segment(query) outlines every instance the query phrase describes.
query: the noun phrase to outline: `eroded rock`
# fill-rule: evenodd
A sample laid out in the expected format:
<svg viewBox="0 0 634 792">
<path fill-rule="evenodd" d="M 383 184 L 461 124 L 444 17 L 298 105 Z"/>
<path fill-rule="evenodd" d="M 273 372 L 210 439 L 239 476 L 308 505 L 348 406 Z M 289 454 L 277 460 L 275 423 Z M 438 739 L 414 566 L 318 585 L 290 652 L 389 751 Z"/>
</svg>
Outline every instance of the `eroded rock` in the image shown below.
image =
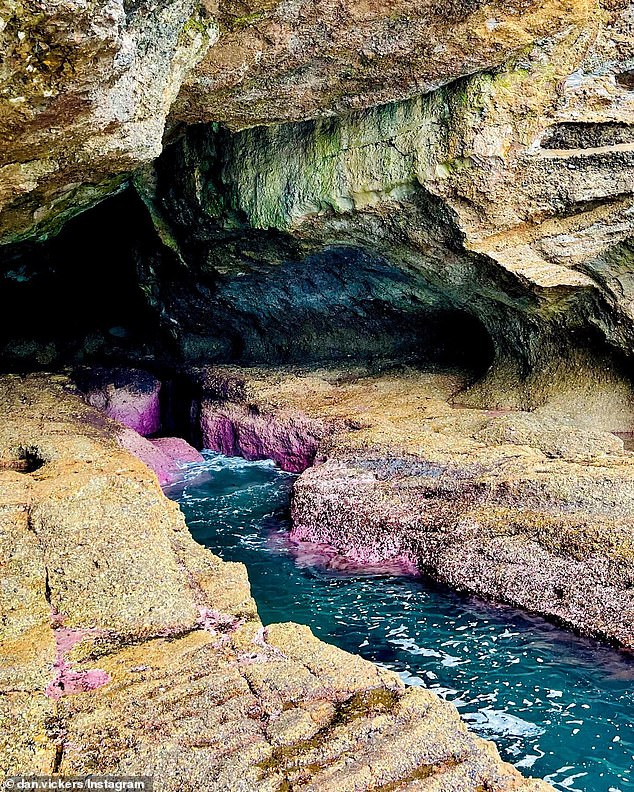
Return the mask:
<svg viewBox="0 0 634 792">
<path fill-rule="evenodd" d="M 110 418 L 123 424 L 143 436 L 157 434 L 161 426 L 160 392 L 162 383 L 157 378 L 142 370 L 117 368 L 119 369 L 92 369 L 79 372 L 77 376 L 78 385 L 84 394 L 87 403 L 103 412 Z"/>
<path fill-rule="evenodd" d="M 165 0 L 153 6 L 115 2 L 67 0 L 60 3 L 14 2 L 7 0 L 2 3 L 0 40 L 3 56 L 0 80 L 0 129 L 4 142 L 0 164 L 0 240 L 8 243 L 32 235 L 45 236 L 55 233 L 68 218 L 123 188 L 131 171 L 159 156 L 166 117 L 186 75 L 217 37 L 217 28 L 203 6 L 193 0 Z"/>
<path fill-rule="evenodd" d="M 634 645 L 634 520 L 634 458 L 615 434 L 590 428 L 602 402 L 585 389 L 570 396 L 567 413 L 557 398 L 531 413 L 466 408 L 459 405 L 464 376 L 399 368 L 377 373 L 340 369 L 298 370 L 219 368 L 208 373 L 213 380 L 244 381 L 239 391 L 275 426 L 275 414 L 300 413 L 327 426 L 317 449 L 317 465 L 305 471 L 294 484 L 291 537 L 312 557 L 334 567 L 333 550 L 354 566 L 395 566 L 424 573 L 457 589 L 531 610 L 581 632 L 631 649 Z"/>
<path fill-rule="evenodd" d="M 528 780 L 502 761 L 492 745 L 470 734 L 454 708 L 423 689 L 406 689 L 396 675 L 317 640 L 306 627 L 290 624 L 261 627 L 243 565 L 223 562 L 191 539 L 178 507 L 163 496 L 154 473 L 119 447 L 115 434 L 124 429 L 83 402 L 64 377 L 0 378 L 0 460 L 0 540 L 3 550 L 3 586 L 0 592 L 2 652 L 10 670 L 0 675 L 0 768 L 4 774 L 151 774 L 159 790 L 210 789 L 224 792 L 249 787 L 256 790 L 299 789 L 368 790 L 405 784 L 418 777 L 459 790 L 549 790 L 547 783 Z M 39 465 L 24 466 L 26 448 Z"/>
</svg>

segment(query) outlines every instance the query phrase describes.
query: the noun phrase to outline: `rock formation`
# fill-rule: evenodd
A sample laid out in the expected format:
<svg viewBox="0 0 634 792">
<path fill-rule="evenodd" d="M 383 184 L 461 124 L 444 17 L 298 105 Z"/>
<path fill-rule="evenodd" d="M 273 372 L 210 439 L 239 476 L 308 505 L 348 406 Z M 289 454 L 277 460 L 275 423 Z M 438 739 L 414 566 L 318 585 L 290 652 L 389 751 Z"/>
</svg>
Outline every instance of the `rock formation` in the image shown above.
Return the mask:
<svg viewBox="0 0 634 792">
<path fill-rule="evenodd" d="M 355 565 L 398 565 L 418 571 L 462 591 L 531 610 L 586 635 L 602 638 L 629 649 L 634 649 L 634 599 L 632 595 L 634 531 L 634 457 L 615 434 L 600 429 L 588 391 L 571 395 L 565 404 L 553 400 L 534 412 L 491 411 L 461 407 L 450 403 L 465 384 L 461 375 L 394 368 L 379 374 L 347 369 L 310 371 L 228 368 L 209 371 L 204 381 L 209 400 L 202 402 L 202 423 L 229 421 L 237 453 L 253 454 L 250 432 L 262 425 L 260 455 L 294 462 L 301 457 L 299 427 L 307 427 L 303 450 L 312 465 L 294 484 L 292 539 L 323 546 L 326 562 L 334 550 Z"/>
<path fill-rule="evenodd" d="M 83 225 L 81 217 L 55 242 L 4 246 L 3 274 L 7 306 L 37 304 L 36 330 L 12 322 L 2 330 L 4 355 L 13 367 L 92 361 L 155 359 L 166 365 L 188 362 L 301 363 L 317 359 L 461 356 L 482 373 L 495 357 L 495 365 L 473 395 L 473 404 L 531 407 L 544 400 L 541 391 L 579 368 L 579 354 L 597 370 L 629 358 L 632 349 L 631 258 L 633 160 L 631 71 L 634 55 L 631 6 L 585 2 L 524 7 L 423 9 L 415 19 L 410 8 L 368 8 L 347 17 L 326 3 L 319 11 L 324 38 L 315 40 L 312 16 L 297 8 L 298 29 L 287 7 L 218 9 L 223 35 L 188 78 L 173 108 L 169 144 L 156 163 L 134 172 L 135 192 Z M 86 265 L 81 251 L 97 228 L 113 222 L 122 227 L 121 245 L 96 256 L 93 281 L 121 279 L 127 297 L 121 302 L 107 292 L 104 306 L 56 335 L 51 304 L 66 301 L 68 272 L 81 281 Z M 423 25 L 437 52 L 427 77 L 411 65 Z M 344 43 L 353 43 L 361 64 L 351 77 L 335 66 L 330 41 L 349 59 Z M 375 75 L 389 64 L 395 72 L 382 90 Z M 309 60 L 320 73 L 332 69 L 329 81 L 301 69 Z M 289 118 L 274 116 L 271 105 L 288 110 Z M 341 96 L 350 100 L 342 114 Z"/>
<path fill-rule="evenodd" d="M 494 746 L 469 734 L 454 708 L 423 689 L 406 689 L 396 675 L 315 639 L 307 628 L 287 623 L 261 627 L 243 565 L 223 562 L 191 539 L 178 507 L 166 499 L 147 467 L 119 448 L 115 437 L 124 428 L 83 403 L 64 378 L 6 377 L 0 380 L 0 540 L 2 547 L 0 714 L 0 769 L 3 774 L 152 774 L 158 790 L 195 790 L 279 789 L 362 790 L 408 787 L 423 779 L 437 789 L 549 790 L 548 784 L 528 780 L 500 760 Z"/>
<path fill-rule="evenodd" d="M 144 371 L 124 369 L 92 369 L 86 372 L 79 372 L 76 378 L 88 404 L 103 412 L 110 418 L 123 424 L 143 436 L 158 434 L 161 428 L 160 397 L 161 381 Z"/>
<path fill-rule="evenodd" d="M 2 67 L 0 73 L 0 130 L 4 141 L 0 164 L 0 239 L 7 243 L 33 234 L 47 236 L 56 232 L 69 217 L 122 188 L 130 172 L 157 157 L 161 151 L 165 119 L 185 77 L 218 35 L 216 23 L 195 0 L 165 0 L 157 4 L 67 0 L 62 3 L 4 0 L 0 8 L 0 43 L 2 47 Z"/>
<path fill-rule="evenodd" d="M 294 498 L 295 540 L 316 542 L 354 562 L 403 562 L 458 588 L 535 610 L 582 632 L 632 648 L 633 458 L 614 434 L 633 432 L 634 280 L 634 6 L 624 0 L 470 1 L 288 0 L 160 0 L 156 3 L 91 0 L 0 0 L 0 355 L 4 371 L 147 368 L 148 382 L 103 381 L 83 390 L 123 428 L 67 392 L 68 380 L 11 377 L 0 382 L 0 479 L 3 555 L 8 585 L 3 590 L 3 717 L 12 723 L 3 769 L 73 772 L 156 770 L 174 790 L 183 778 L 219 789 L 237 788 L 238 780 L 266 789 L 535 789 L 460 726 L 453 711 L 422 691 L 403 691 L 393 676 L 323 645 L 295 625 L 261 629 L 242 567 L 225 564 L 192 543 L 177 509 L 167 503 L 139 455 L 166 484 L 197 452 L 174 436 L 188 423 L 201 392 L 199 430 L 206 445 L 252 458 L 271 457 L 287 470 L 301 472 Z"/>
</svg>

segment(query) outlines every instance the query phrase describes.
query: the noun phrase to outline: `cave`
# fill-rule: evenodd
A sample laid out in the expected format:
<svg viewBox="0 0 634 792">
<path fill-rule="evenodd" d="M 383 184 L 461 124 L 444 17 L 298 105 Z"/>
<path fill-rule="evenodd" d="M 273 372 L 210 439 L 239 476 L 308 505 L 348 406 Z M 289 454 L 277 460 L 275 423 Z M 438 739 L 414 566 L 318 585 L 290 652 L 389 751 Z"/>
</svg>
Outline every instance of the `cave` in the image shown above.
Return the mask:
<svg viewBox="0 0 634 792">
<path fill-rule="evenodd" d="M 583 3 L 305 0 L 94 0 L 85 4 L 11 2 L 0 18 L 0 458 L 0 770 L 10 786 L 106 785 L 162 792 L 397 792 L 401 790 L 532 792 L 622 790 L 632 782 L 634 741 L 634 138 L 632 5 L 624 0 L 589 0 Z"/>
<path fill-rule="evenodd" d="M 70 366 L 145 366 L 167 377 L 180 367 L 212 363 L 307 365 L 348 360 L 356 363 L 409 362 L 424 367 L 468 368 L 474 378 L 483 375 L 493 362 L 495 351 L 492 338 L 483 323 L 438 282 L 432 284 L 412 268 L 393 263 L 379 253 L 355 246 L 329 245 L 310 253 L 296 249 L 283 237 L 268 239 L 259 259 L 257 236 L 236 264 L 221 264 L 218 240 L 197 243 L 186 264 L 177 265 L 156 234 L 147 209 L 134 190 L 128 190 L 69 222 L 62 232 L 51 240 L 21 244 L 4 252 L 2 274 L 0 343 L 5 371 Z M 15 317 L 29 315 L 29 323 L 19 323 Z M 217 258 L 209 266 L 209 251 Z"/>
</svg>

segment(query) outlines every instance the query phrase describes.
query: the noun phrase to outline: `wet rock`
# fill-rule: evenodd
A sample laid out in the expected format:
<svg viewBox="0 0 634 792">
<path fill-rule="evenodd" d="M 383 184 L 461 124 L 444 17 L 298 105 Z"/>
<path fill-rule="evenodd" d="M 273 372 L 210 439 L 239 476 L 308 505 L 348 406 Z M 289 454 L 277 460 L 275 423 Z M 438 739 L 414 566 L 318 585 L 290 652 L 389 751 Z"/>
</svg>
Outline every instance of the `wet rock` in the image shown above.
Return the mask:
<svg viewBox="0 0 634 792">
<path fill-rule="evenodd" d="M 175 460 L 158 446 L 127 427 L 121 427 L 117 434 L 118 441 L 121 447 L 140 460 L 154 472 L 162 486 L 171 483 L 177 475 L 178 466 Z"/>
<path fill-rule="evenodd" d="M 305 471 L 294 484 L 291 539 L 299 555 L 304 550 L 330 567 L 335 553 L 342 556 L 341 566 L 389 567 L 424 573 L 454 588 L 537 612 L 577 631 L 630 648 L 634 647 L 634 520 L 634 455 L 624 450 L 621 438 L 589 427 L 600 402 L 584 391 L 569 400 L 567 414 L 557 398 L 533 413 L 494 411 L 453 406 L 467 380 L 456 374 L 434 374 L 401 367 L 375 374 L 334 369 L 265 371 L 259 368 L 242 370 L 243 391 L 262 413 L 303 411 L 309 419 L 321 421 L 326 428 L 317 449 L 319 464 Z M 231 378 L 237 378 L 240 370 L 230 369 Z"/>
<path fill-rule="evenodd" d="M 319 443 L 327 430 L 322 422 L 308 418 L 304 413 L 298 410 L 260 410 L 256 403 L 249 403 L 248 382 L 241 375 L 241 371 L 228 368 L 207 369 L 202 376 L 202 387 L 206 397 L 201 402 L 199 420 L 203 446 L 229 456 L 242 456 L 248 460 L 272 459 L 286 472 L 300 473 L 313 464 Z M 233 395 L 234 401 L 228 400 Z"/>
<path fill-rule="evenodd" d="M 242 456 L 249 460 L 273 459 L 285 471 L 296 473 L 302 472 L 314 462 L 319 440 L 324 430 L 318 423 L 298 414 L 274 415 L 260 414 L 252 409 L 208 401 L 202 401 L 200 422 L 204 447 L 231 456 Z"/>
<path fill-rule="evenodd" d="M 201 453 L 182 438 L 172 437 L 154 438 L 150 441 L 154 447 L 158 449 L 164 454 L 177 463 L 203 462 L 203 457 Z"/>
</svg>

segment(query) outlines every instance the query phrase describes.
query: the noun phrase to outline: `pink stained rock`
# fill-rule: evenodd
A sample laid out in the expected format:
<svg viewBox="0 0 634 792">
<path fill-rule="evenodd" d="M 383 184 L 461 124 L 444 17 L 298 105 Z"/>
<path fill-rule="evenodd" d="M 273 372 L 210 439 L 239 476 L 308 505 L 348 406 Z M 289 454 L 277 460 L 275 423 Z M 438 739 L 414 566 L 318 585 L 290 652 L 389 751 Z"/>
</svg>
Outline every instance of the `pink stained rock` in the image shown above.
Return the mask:
<svg viewBox="0 0 634 792">
<path fill-rule="evenodd" d="M 176 479 L 179 469 L 178 463 L 160 448 L 133 430 L 127 427 L 121 427 L 117 438 L 121 447 L 145 463 L 157 476 L 159 483 L 163 486 L 171 483 Z"/>
<path fill-rule="evenodd" d="M 57 653 L 55 662 L 53 666 L 54 678 L 46 688 L 45 694 L 53 700 L 57 700 L 63 696 L 94 690 L 110 682 L 110 674 L 97 668 L 84 671 L 76 671 L 66 659 L 66 654 L 85 637 L 95 632 L 94 630 L 78 630 L 55 626 L 55 636 Z M 53 620 L 53 625 L 59 625 L 63 622 L 56 614 Z"/>
<path fill-rule="evenodd" d="M 174 437 L 156 438 L 151 440 L 152 445 L 172 460 L 178 463 L 202 462 L 205 459 L 199 451 L 182 438 Z"/>
<path fill-rule="evenodd" d="M 145 436 L 157 433 L 160 429 L 160 396 L 161 382 L 150 374 L 141 370 L 112 368 L 114 369 L 92 369 L 77 375 L 78 386 L 83 393 L 86 401 L 92 406 L 102 411 L 109 417 Z"/>
<path fill-rule="evenodd" d="M 323 423 L 295 412 L 262 413 L 251 411 L 247 406 L 211 401 L 202 401 L 200 423 L 204 447 L 231 456 L 241 456 L 249 460 L 270 459 L 276 462 L 283 470 L 294 473 L 301 473 L 313 464 L 320 440 L 324 433 Z"/>
<path fill-rule="evenodd" d="M 308 568 L 315 567 L 348 574 L 365 575 L 392 575 L 416 577 L 420 576 L 420 570 L 411 556 L 404 553 L 399 555 L 383 559 L 377 557 L 376 553 L 369 555 L 362 555 L 358 553 L 349 556 L 327 543 L 297 539 L 291 534 L 281 536 L 277 533 L 271 535 L 269 546 L 278 551 L 283 549 L 290 553 L 300 568 Z"/>
<path fill-rule="evenodd" d="M 393 504 L 383 496 L 383 484 L 372 472 L 330 460 L 319 466 L 309 469 L 295 482 L 292 510 L 292 526 L 289 537 L 300 557 L 314 558 L 307 563 L 319 563 L 335 569 L 364 569 L 369 572 L 386 571 L 415 575 L 419 574 L 417 552 L 409 530 L 413 517 L 397 504 Z"/>
</svg>

